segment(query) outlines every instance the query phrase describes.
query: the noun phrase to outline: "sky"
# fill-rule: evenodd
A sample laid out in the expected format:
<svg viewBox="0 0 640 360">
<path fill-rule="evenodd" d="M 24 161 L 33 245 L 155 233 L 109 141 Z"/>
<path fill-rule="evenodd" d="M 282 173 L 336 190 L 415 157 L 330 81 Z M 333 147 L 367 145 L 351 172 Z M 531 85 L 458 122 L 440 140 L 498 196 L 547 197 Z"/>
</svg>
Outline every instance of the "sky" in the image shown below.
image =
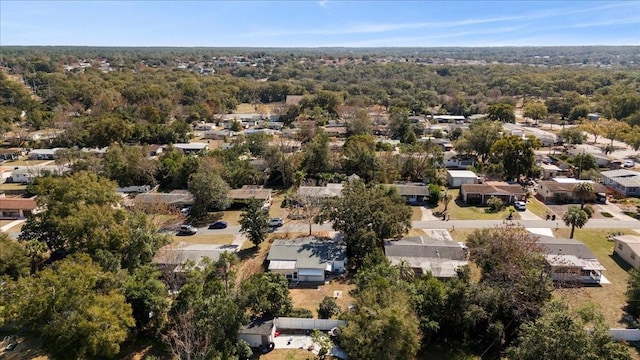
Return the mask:
<svg viewBox="0 0 640 360">
<path fill-rule="evenodd" d="M 603 45 L 640 45 L 640 0 L 620 1 L 517 1 L 513 0 L 491 1 L 454 0 L 450 1 L 351 1 L 331 0 L 309 1 L 298 0 L 280 1 L 99 1 L 66 1 L 0 0 L 0 45 L 152 46 L 261 47 L 443 47 Z"/>
</svg>

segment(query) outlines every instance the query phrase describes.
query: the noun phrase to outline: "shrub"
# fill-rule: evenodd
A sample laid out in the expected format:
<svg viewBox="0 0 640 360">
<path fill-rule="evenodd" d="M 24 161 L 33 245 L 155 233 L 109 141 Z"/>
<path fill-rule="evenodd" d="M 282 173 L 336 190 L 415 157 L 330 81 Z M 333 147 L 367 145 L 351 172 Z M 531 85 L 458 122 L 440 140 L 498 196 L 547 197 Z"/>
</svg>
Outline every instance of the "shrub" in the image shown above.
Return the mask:
<svg viewBox="0 0 640 360">
<path fill-rule="evenodd" d="M 332 317 L 332 316 L 336 316 L 340 314 L 340 308 L 337 303 L 333 297 L 326 296 L 322 301 L 319 306 L 318 311 L 319 318 L 324 319 L 328 319 Z"/>
<path fill-rule="evenodd" d="M 487 202 L 488 207 L 489 205 L 489 212 L 494 213 L 501 211 L 504 207 L 505 206 L 504 202 L 500 199 L 496 197 L 491 197 Z"/>
<path fill-rule="evenodd" d="M 313 318 L 313 314 L 311 310 L 303 308 L 294 308 L 289 312 L 288 317 L 305 318 Z"/>
<path fill-rule="evenodd" d="M 613 215 L 607 212 L 603 211 L 602 210 L 601 215 L 604 217 L 608 218 L 612 218 L 613 216 Z"/>
</svg>

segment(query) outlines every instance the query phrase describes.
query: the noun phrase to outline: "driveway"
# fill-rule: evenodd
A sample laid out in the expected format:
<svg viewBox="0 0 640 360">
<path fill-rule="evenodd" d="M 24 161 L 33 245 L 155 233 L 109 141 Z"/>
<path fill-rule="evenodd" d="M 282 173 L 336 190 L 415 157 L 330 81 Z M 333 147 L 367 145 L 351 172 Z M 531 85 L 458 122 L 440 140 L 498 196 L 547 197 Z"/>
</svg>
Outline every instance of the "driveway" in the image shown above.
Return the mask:
<svg viewBox="0 0 640 360">
<path fill-rule="evenodd" d="M 519 215 L 521 220 L 544 220 L 529 210 L 525 210 L 524 212 L 518 212 Z"/>
</svg>

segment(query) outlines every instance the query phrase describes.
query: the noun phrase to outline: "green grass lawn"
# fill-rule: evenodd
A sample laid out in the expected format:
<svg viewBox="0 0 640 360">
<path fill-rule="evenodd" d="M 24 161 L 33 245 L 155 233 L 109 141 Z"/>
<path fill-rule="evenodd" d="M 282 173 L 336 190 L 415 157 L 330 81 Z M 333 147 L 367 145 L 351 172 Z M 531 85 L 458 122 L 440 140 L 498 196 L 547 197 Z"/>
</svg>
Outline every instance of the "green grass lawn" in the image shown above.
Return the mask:
<svg viewBox="0 0 640 360">
<path fill-rule="evenodd" d="M 632 230 L 624 229 L 576 229 L 574 236 L 575 239 L 585 243 L 606 269 L 603 274 L 611 283 L 600 286 L 569 289 L 557 289 L 553 295 L 564 299 L 573 307 L 578 307 L 590 302 L 596 304 L 605 317 L 607 324 L 613 327 L 626 326 L 621 320 L 624 314 L 624 307 L 626 303 L 625 296 L 627 284 L 629 266 L 618 258 L 612 256 L 614 243 L 607 240 L 607 235 L 614 233 L 635 234 Z M 568 238 L 571 229 L 560 229 L 554 232 L 555 236 Z"/>
<path fill-rule="evenodd" d="M 527 205 L 527 209 L 536 215 L 544 219 L 545 218 L 547 213 L 551 212 L 549 208 L 537 199 L 533 197 L 532 197 L 528 200 Z"/>
<path fill-rule="evenodd" d="M 448 193 L 452 196 L 452 200 L 448 204 L 446 212 L 450 215 L 450 220 L 499 220 L 504 219 L 509 215 L 510 211 L 509 212 L 510 207 L 507 207 L 502 211 L 495 213 L 488 213 L 485 211 L 489 207 L 468 206 L 458 199 L 460 189 L 449 189 Z M 445 206 L 440 202 L 437 207 L 431 209 L 432 213 L 436 216 L 444 211 Z M 518 213 L 514 211 L 514 219 L 519 219 Z"/>
</svg>

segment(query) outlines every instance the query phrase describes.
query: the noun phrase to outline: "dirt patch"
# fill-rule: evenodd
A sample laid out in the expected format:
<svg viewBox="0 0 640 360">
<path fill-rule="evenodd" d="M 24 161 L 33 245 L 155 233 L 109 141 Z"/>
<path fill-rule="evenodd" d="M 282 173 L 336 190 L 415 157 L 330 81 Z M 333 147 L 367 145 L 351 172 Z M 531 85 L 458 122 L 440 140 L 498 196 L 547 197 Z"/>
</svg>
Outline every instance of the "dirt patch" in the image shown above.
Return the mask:
<svg viewBox="0 0 640 360">
<path fill-rule="evenodd" d="M 318 306 L 325 297 L 334 297 L 336 291 L 341 292 L 341 296 L 335 299 L 343 312 L 347 310 L 353 299 L 349 293 L 355 286 L 349 278 L 331 280 L 330 282 L 315 289 L 291 289 L 290 292 L 294 306 L 295 307 L 304 308 L 310 310 L 314 314 L 314 318 L 318 316 L 317 311 Z"/>
</svg>

